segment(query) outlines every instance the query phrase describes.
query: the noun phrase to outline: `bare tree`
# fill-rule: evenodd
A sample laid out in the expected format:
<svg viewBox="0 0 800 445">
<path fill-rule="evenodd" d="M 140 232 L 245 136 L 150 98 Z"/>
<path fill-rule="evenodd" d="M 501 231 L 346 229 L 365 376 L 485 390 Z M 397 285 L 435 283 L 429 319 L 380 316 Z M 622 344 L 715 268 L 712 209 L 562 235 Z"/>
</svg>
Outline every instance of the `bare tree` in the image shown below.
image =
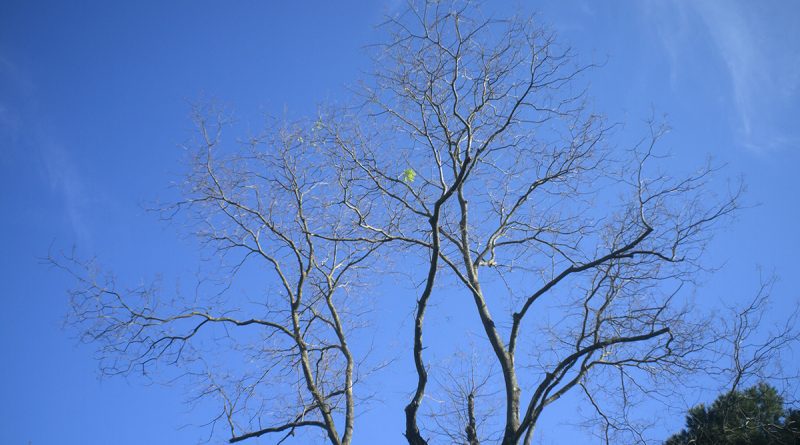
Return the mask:
<svg viewBox="0 0 800 445">
<path fill-rule="evenodd" d="M 434 379 L 441 390 L 437 392 L 439 399 L 434 401 L 437 407 L 430 415 L 432 426 L 426 431 L 434 438 L 439 438 L 445 442 L 472 445 L 497 442 L 499 436 L 486 427 L 497 413 L 499 389 L 489 384 L 494 373 L 494 368 L 486 355 L 473 351 L 470 355 L 458 354 L 436 369 Z"/>
<path fill-rule="evenodd" d="M 188 148 L 192 170 L 183 184 L 186 199 L 163 210 L 173 217 L 175 212 L 187 213 L 196 228 L 196 235 L 218 256 L 232 259 L 230 279 L 252 262 L 269 287 L 255 302 L 245 303 L 221 294 L 201 295 L 193 299 L 169 296 L 154 286 L 119 289 L 113 276 L 97 272 L 92 265 L 73 258 L 55 259 L 54 263 L 74 273 L 80 285 L 71 292 L 73 308 L 72 321 L 84 329 L 83 339 L 99 344 L 104 374 L 149 373 L 160 364 L 180 365 L 186 376 L 198 378 L 204 384 L 197 397 L 216 397 L 222 402 L 222 412 L 213 422 L 224 421 L 228 425 L 231 443 L 274 433 L 282 441 L 302 429 L 319 430 L 331 444 L 348 444 L 352 442 L 359 363 L 348 342 L 349 331 L 358 326 L 361 315 L 351 301 L 358 298 L 360 274 L 370 266 L 371 256 L 378 245 L 343 241 L 357 227 L 334 201 L 340 192 L 324 158 L 298 128 L 273 128 L 264 136 L 251 137 L 245 144 L 227 152 L 220 139 L 228 120 L 219 110 L 198 108 L 194 115 L 199 137 Z M 220 371 L 220 363 L 211 363 L 211 352 L 224 346 L 239 359 L 230 373 Z"/>
<path fill-rule="evenodd" d="M 393 38 L 379 48 L 379 70 L 363 94 L 367 105 L 357 114 L 327 120 L 332 145 L 338 147 L 340 171 L 352 192 L 345 205 L 356 213 L 360 227 L 387 241 L 421 247 L 429 259 L 425 284 L 418 298 L 412 350 L 419 381 L 406 410 L 406 438 L 411 445 L 426 444 L 417 420 L 429 380 L 423 353 L 424 317 L 439 273 L 455 276 L 471 296 L 485 337 L 500 369 L 505 402 L 501 444 L 529 443 L 543 410 L 575 387 L 583 388 L 590 403 L 602 412 L 587 386 L 590 372 L 617 373 L 622 393 L 638 385 L 639 380 L 693 367 L 689 355 L 702 347 L 685 309 L 675 302 L 676 292 L 696 274 L 709 227 L 735 210 L 738 188 L 720 199 L 708 196 L 707 183 L 714 169 L 708 166 L 681 178 L 672 178 L 649 167 L 666 128 L 653 123 L 648 138 L 620 155 L 606 141 L 613 128 L 586 106 L 584 92 L 575 82 L 588 67 L 575 65 L 570 49 L 557 46 L 553 36 L 527 19 L 494 20 L 477 17 L 470 2 L 427 2 L 385 23 Z M 530 314 L 548 312 L 547 308 L 561 310 L 558 322 L 548 327 Z M 382 211 L 376 213 L 374 196 L 381 196 Z M 520 367 L 530 381 L 521 383 Z M 521 365 L 525 354 L 533 359 Z"/>
<path fill-rule="evenodd" d="M 762 281 L 754 297 L 741 306 L 729 305 L 714 325 L 718 334 L 710 336 L 714 347 L 706 352 L 717 352 L 718 357 L 709 357 L 707 371 L 719 384 L 719 388 L 711 388 L 707 385 L 697 389 L 703 392 L 716 389 L 718 394 L 713 402 L 689 407 L 686 419 L 686 428 L 663 442 L 668 445 L 682 443 L 757 443 L 794 444 L 800 436 L 797 427 L 798 418 L 796 388 L 797 375 L 794 368 L 783 366 L 791 363 L 800 337 L 797 321 L 798 309 L 794 308 L 787 314 L 785 310 L 779 314 L 770 313 L 770 293 L 777 278 L 772 277 Z"/>
<path fill-rule="evenodd" d="M 761 281 L 753 297 L 742 306 L 728 305 L 715 324 L 717 332 L 713 337 L 715 350 L 722 357 L 709 366 L 709 372 L 717 377 L 723 386 L 717 390 L 724 393 L 733 393 L 745 387 L 751 387 L 764 382 L 769 382 L 783 391 L 782 395 L 789 405 L 795 405 L 798 401 L 795 394 L 789 394 L 798 378 L 797 370 L 786 367 L 788 357 L 793 357 L 800 340 L 800 329 L 798 323 L 800 308 L 795 305 L 791 310 L 784 310 L 777 314 L 771 311 L 771 293 L 778 277 L 772 276 Z"/>
<path fill-rule="evenodd" d="M 591 110 L 581 78 L 591 65 L 578 65 L 569 48 L 558 45 L 553 35 L 530 19 L 484 19 L 474 4 L 460 1 L 417 2 L 383 24 L 391 38 L 377 47 L 377 72 L 359 91 L 359 106 L 324 109 L 314 121 L 273 127 L 226 152 L 221 136 L 227 121 L 214 110 L 195 113 L 199 137 L 191 147 L 192 169 L 184 184 L 185 199 L 169 209 L 191 217 L 197 235 L 221 257 L 233 258 L 232 277 L 253 263 L 269 289 L 252 305 L 221 296 L 171 300 L 151 287 L 119 290 L 113 278 L 90 273 L 82 262 L 57 262 L 75 273 L 81 285 L 73 291 L 74 322 L 83 327 L 86 340 L 99 343 L 106 373 L 148 372 L 160 364 L 175 364 L 206 384 L 197 397 L 218 397 L 223 407 L 217 420 L 228 424 L 232 442 L 273 434 L 279 443 L 300 431 L 319 431 L 332 445 L 352 443 L 363 357 L 353 353 L 351 331 L 363 320 L 352 301 L 371 281 L 378 258 L 409 257 L 421 284 L 414 300 L 414 326 L 410 344 L 417 380 L 405 409 L 405 438 L 410 445 L 428 444 L 432 435 L 454 443 L 530 444 L 544 410 L 570 392 L 580 396 L 601 422 L 601 437 L 607 442 L 646 442 L 630 411 L 640 396 L 667 393 L 659 379 L 676 378 L 699 367 L 697 355 L 716 341 L 682 296 L 702 269 L 701 257 L 713 227 L 738 209 L 739 185 L 717 197 L 710 184 L 716 171 L 710 164 L 675 178 L 658 170 L 659 143 L 668 129 L 652 120 L 638 145 L 620 150 L 611 142 L 618 127 Z M 461 376 L 444 373 L 431 381 L 424 342 L 426 312 L 443 280 L 455 282 L 481 321 L 478 330 L 496 372 L 485 375 L 472 368 Z M 208 365 L 203 336 L 244 356 L 247 364 L 223 373 Z M 431 393 L 447 401 L 444 413 L 423 406 Z M 738 361 L 742 376 L 755 368 L 746 361 Z M 737 327 L 746 335 L 747 309 Z"/>
</svg>

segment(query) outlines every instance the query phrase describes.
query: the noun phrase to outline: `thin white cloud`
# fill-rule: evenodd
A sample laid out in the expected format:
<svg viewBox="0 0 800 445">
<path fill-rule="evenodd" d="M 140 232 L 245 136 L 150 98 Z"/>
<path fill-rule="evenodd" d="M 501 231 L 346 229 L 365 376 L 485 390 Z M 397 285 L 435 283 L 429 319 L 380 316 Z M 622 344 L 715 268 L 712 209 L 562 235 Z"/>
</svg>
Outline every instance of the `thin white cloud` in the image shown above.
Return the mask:
<svg viewBox="0 0 800 445">
<path fill-rule="evenodd" d="M 656 29 L 670 59 L 673 83 L 682 63 L 688 62 L 682 59 L 693 39 L 708 37 L 728 75 L 731 88 L 731 97 L 737 118 L 737 133 L 743 146 L 761 152 L 785 148 L 800 142 L 800 135 L 786 117 L 798 113 L 800 83 L 800 33 L 791 21 L 781 17 L 781 13 L 792 15 L 765 2 L 725 1 L 704 0 L 682 1 L 674 0 L 670 2 L 648 2 L 649 19 L 656 20 Z"/>
<path fill-rule="evenodd" d="M 7 84 L 14 87 L 20 94 L 29 95 L 34 91 L 34 86 L 28 76 L 26 75 L 9 59 L 0 54 L 0 75 Z"/>
<path fill-rule="evenodd" d="M 661 1 L 648 1 L 642 3 L 650 23 L 654 24 L 654 29 L 663 46 L 669 60 L 670 72 L 670 81 L 672 88 L 676 88 L 682 54 L 686 45 L 690 44 L 690 26 L 685 5 L 683 2 L 673 3 Z"/>
<path fill-rule="evenodd" d="M 12 62 L 0 54 L 0 135 L 3 138 L 0 144 L 0 153 L 10 150 L 17 139 L 22 125 L 22 119 L 19 110 L 16 110 L 13 103 L 20 100 L 16 98 L 28 96 L 33 86 Z M 0 163 L 4 162 L 0 158 Z"/>
<path fill-rule="evenodd" d="M 91 231 L 85 217 L 90 208 L 89 192 L 82 181 L 77 167 L 68 152 L 56 143 L 39 139 L 39 147 L 46 173 L 52 190 L 59 194 L 67 220 L 78 244 L 89 249 L 92 248 L 92 240 Z"/>
<path fill-rule="evenodd" d="M 20 120 L 18 115 L 12 111 L 10 107 L 9 107 L 3 103 L 0 103 L 0 131 L 2 131 L 10 136 L 14 136 L 19 130 L 20 124 Z"/>
<path fill-rule="evenodd" d="M 26 153 L 25 158 L 40 163 L 46 183 L 60 202 L 62 210 L 76 241 L 87 248 L 91 248 L 92 238 L 86 216 L 91 211 L 88 192 L 77 166 L 67 151 L 51 137 L 49 131 L 43 130 L 35 85 L 23 70 L 6 57 L 0 55 L 0 81 L 3 87 L 0 92 L 0 140 L 8 144 L 0 152 L 13 150 Z"/>
<path fill-rule="evenodd" d="M 691 4 L 704 22 L 726 65 L 731 79 L 734 99 L 742 126 L 742 130 L 747 138 L 752 138 L 754 113 L 756 112 L 756 95 L 768 85 L 771 61 L 764 60 L 763 53 L 757 50 L 753 25 L 734 2 L 719 2 L 697 1 Z"/>
</svg>

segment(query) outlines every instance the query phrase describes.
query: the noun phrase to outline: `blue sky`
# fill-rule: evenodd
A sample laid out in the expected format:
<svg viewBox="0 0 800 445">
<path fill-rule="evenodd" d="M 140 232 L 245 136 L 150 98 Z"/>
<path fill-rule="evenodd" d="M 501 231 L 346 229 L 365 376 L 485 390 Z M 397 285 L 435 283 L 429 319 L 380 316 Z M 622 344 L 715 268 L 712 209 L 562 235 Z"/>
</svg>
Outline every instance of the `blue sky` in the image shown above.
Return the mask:
<svg viewBox="0 0 800 445">
<path fill-rule="evenodd" d="M 188 102 L 211 97 L 231 106 L 240 122 L 257 127 L 262 115 L 304 116 L 313 113 L 318 103 L 346 99 L 347 87 L 371 68 L 364 46 L 381 38 L 374 25 L 398 7 L 399 1 L 220 2 L 200 1 L 146 2 L 74 2 L 4 0 L 0 5 L 0 193 L 2 239 L 0 345 L 5 359 L 0 367 L 0 442 L 10 444 L 194 443 L 209 431 L 197 426 L 179 427 L 201 421 L 183 402 L 181 387 L 146 386 L 136 379 L 98 380 L 91 348 L 79 345 L 61 325 L 66 310 L 68 279 L 40 262 L 50 248 L 69 249 L 73 244 L 131 281 L 189 276 L 197 269 L 194 241 L 178 235 L 181 227 L 163 224 L 142 208 L 149 202 L 175 197 L 170 185 L 181 170 L 179 144 L 191 136 Z M 758 284 L 758 265 L 781 277 L 773 292 L 777 308 L 799 301 L 800 203 L 800 124 L 800 29 L 796 27 L 800 4 L 792 1 L 620 1 L 524 2 L 523 11 L 533 10 L 586 60 L 604 63 L 589 76 L 594 107 L 607 113 L 611 121 L 627 123 L 618 134 L 620 144 L 638 139 L 650 114 L 666 115 L 673 130 L 664 142 L 676 167 L 699 164 L 708 156 L 727 166 L 719 180 L 743 176 L 748 187 L 745 202 L 750 205 L 733 224 L 724 227 L 709 248 L 708 260 L 726 267 L 706 279 L 697 295 L 716 301 L 733 301 L 750 296 Z M 364 416 L 381 425 L 366 425 L 359 442 L 372 443 L 388 431 L 398 432 L 384 443 L 401 443 L 402 413 L 389 404 Z M 562 443 L 552 420 L 542 431 L 541 443 Z M 390 335 L 410 333 L 409 323 L 401 321 Z M 671 413 L 663 421 L 677 428 L 682 418 Z M 400 364 L 396 376 L 400 382 L 406 365 Z M 394 309 L 410 311 L 400 299 Z"/>
</svg>

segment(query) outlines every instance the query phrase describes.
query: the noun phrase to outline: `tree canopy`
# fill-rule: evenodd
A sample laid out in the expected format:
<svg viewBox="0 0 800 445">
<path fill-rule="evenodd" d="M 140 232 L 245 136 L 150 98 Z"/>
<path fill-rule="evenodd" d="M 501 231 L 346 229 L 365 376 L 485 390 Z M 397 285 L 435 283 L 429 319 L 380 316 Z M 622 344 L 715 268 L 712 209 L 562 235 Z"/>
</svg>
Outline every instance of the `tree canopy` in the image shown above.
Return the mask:
<svg viewBox="0 0 800 445">
<path fill-rule="evenodd" d="M 761 383 L 741 391 L 732 391 L 719 396 L 710 406 L 700 405 L 690 409 L 686 417 L 686 428 L 668 439 L 664 445 L 793 445 L 800 444 L 800 411 L 784 407 L 784 400 L 775 388 L 766 383 Z"/>
</svg>

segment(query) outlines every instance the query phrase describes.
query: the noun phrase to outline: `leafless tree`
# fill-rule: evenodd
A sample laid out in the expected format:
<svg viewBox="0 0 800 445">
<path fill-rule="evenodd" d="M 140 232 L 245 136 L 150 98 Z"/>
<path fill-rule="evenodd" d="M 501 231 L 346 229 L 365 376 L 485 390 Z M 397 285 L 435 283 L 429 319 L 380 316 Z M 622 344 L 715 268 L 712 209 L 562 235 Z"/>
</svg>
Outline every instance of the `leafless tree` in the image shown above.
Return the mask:
<svg viewBox="0 0 800 445">
<path fill-rule="evenodd" d="M 220 139 L 227 121 L 212 109 L 195 114 L 199 138 L 191 146 L 192 170 L 184 182 L 185 199 L 169 209 L 191 217 L 198 236 L 221 256 L 233 259 L 232 276 L 254 263 L 269 289 L 255 304 L 205 297 L 191 301 L 167 298 L 151 286 L 120 290 L 112 277 L 94 274 L 82 262 L 57 261 L 77 276 L 81 286 L 73 291 L 74 323 L 83 327 L 87 341 L 99 342 L 106 373 L 146 372 L 162 363 L 177 364 L 206 384 L 198 397 L 218 397 L 224 406 L 218 419 L 229 425 L 231 442 L 272 434 L 279 443 L 300 431 L 317 430 L 332 444 L 352 443 L 362 357 L 353 353 L 351 330 L 361 324 L 362 316 L 351 301 L 371 282 L 379 258 L 407 258 L 422 284 L 414 298 L 414 328 L 409 340 L 417 381 L 405 409 L 405 438 L 410 445 L 429 444 L 432 429 L 448 442 L 530 444 L 544 410 L 570 392 L 580 394 L 601 422 L 604 441 L 646 442 L 630 413 L 638 397 L 668 391 L 656 383 L 698 368 L 696 353 L 709 347 L 710 336 L 683 296 L 703 267 L 700 259 L 714 225 L 727 219 L 738 207 L 739 185 L 717 195 L 711 191 L 715 170 L 710 164 L 675 178 L 657 169 L 666 127 L 652 120 L 638 145 L 619 149 L 612 142 L 619 128 L 591 110 L 581 76 L 593 66 L 578 64 L 571 51 L 530 18 L 485 19 L 472 2 L 430 0 L 415 3 L 383 25 L 391 38 L 376 47 L 377 71 L 358 91 L 359 106 L 323 108 L 315 120 L 274 127 L 231 148 Z M 459 376 L 441 372 L 432 385 L 429 373 L 441 368 L 426 363 L 425 316 L 443 281 L 452 280 L 480 319 L 479 332 L 495 373 L 485 375 L 473 368 Z M 245 356 L 247 365 L 222 373 L 206 364 L 203 335 Z M 444 413 L 422 407 L 430 394 L 447 401 Z M 743 376 L 754 367 L 739 360 Z M 492 399 L 499 401 L 500 410 L 487 409 Z M 748 323 L 737 324 L 745 335 Z"/>
<path fill-rule="evenodd" d="M 772 290 L 778 278 L 774 276 L 762 280 L 754 296 L 742 306 L 728 305 L 715 325 L 717 329 L 715 345 L 717 352 L 722 358 L 717 360 L 715 366 L 710 367 L 709 372 L 717 376 L 722 385 L 720 392 L 734 392 L 764 382 L 769 382 L 784 391 L 784 399 L 790 404 L 797 404 L 796 395 L 787 392 L 796 389 L 792 383 L 798 380 L 797 370 L 786 366 L 788 357 L 793 357 L 800 342 L 800 328 L 798 328 L 799 307 L 795 305 L 789 310 L 783 310 L 776 315 L 771 300 Z"/>
<path fill-rule="evenodd" d="M 432 425 L 427 431 L 431 436 L 450 443 L 473 445 L 496 442 L 500 436 L 496 434 L 492 435 L 488 425 L 496 414 L 499 407 L 497 403 L 498 388 L 490 386 L 490 381 L 493 374 L 493 367 L 485 355 L 474 351 L 468 356 L 457 354 L 436 370 L 434 379 L 441 390 L 436 395 L 442 398 L 434 402 L 438 406 L 430 415 Z"/>
<path fill-rule="evenodd" d="M 254 302 L 247 304 L 222 294 L 190 299 L 169 296 L 155 286 L 119 289 L 113 276 L 98 273 L 92 265 L 73 258 L 54 259 L 54 263 L 72 272 L 80 283 L 72 293 L 72 322 L 84 329 L 83 339 L 99 344 L 104 374 L 148 373 L 163 363 L 183 366 L 186 376 L 199 378 L 203 385 L 197 397 L 216 397 L 222 402 L 222 412 L 213 422 L 224 421 L 228 425 L 231 443 L 274 433 L 280 442 L 302 429 L 320 430 L 331 444 L 348 444 L 352 442 L 359 364 L 348 342 L 348 333 L 359 324 L 358 305 L 352 302 L 361 290 L 359 278 L 370 265 L 371 255 L 380 243 L 345 242 L 357 227 L 335 202 L 340 191 L 325 159 L 297 127 L 272 128 L 266 135 L 253 137 L 231 150 L 222 143 L 223 128 L 230 122 L 219 110 L 198 108 L 194 115 L 199 137 L 187 147 L 193 168 L 183 184 L 185 199 L 163 210 L 173 216 L 176 211 L 189 215 L 198 237 L 220 256 L 234 259 L 230 279 L 251 262 L 269 288 Z M 230 372 L 221 372 L 219 363 L 209 365 L 211 352 L 226 345 L 231 353 L 221 361 L 230 361 L 237 352 L 239 360 Z"/>
<path fill-rule="evenodd" d="M 427 444 L 419 428 L 419 411 L 430 379 L 424 359 L 424 317 L 439 274 L 454 275 L 473 300 L 485 336 L 499 367 L 505 399 L 501 444 L 530 443 L 537 422 L 545 408 L 575 387 L 583 387 L 590 402 L 600 410 L 587 387 L 591 372 L 616 372 L 623 392 L 637 385 L 639 380 L 693 366 L 689 355 L 702 347 L 684 307 L 675 303 L 677 291 L 694 276 L 710 227 L 736 210 L 737 188 L 724 198 L 709 197 L 707 184 L 714 169 L 708 166 L 677 180 L 652 169 L 657 143 L 667 129 L 652 123 L 649 136 L 632 149 L 619 154 L 606 142 L 613 127 L 590 110 L 576 81 L 588 67 L 575 65 L 570 49 L 557 46 L 553 36 L 527 19 L 494 20 L 477 17 L 470 2 L 426 2 L 385 23 L 393 38 L 379 48 L 379 67 L 373 82 L 364 88 L 365 107 L 356 114 L 326 119 L 331 144 L 338 150 L 340 174 L 352 192 L 345 204 L 356 213 L 360 227 L 389 242 L 421 247 L 429 259 L 425 284 L 417 302 L 412 350 L 419 381 L 406 410 L 406 438 L 411 445 Z M 549 309 L 561 309 L 557 322 L 548 327 L 540 315 Z M 374 196 L 380 196 L 384 208 L 376 212 Z M 521 367 L 530 382 L 520 383 Z"/>
</svg>

